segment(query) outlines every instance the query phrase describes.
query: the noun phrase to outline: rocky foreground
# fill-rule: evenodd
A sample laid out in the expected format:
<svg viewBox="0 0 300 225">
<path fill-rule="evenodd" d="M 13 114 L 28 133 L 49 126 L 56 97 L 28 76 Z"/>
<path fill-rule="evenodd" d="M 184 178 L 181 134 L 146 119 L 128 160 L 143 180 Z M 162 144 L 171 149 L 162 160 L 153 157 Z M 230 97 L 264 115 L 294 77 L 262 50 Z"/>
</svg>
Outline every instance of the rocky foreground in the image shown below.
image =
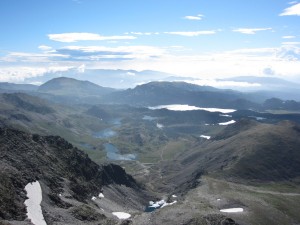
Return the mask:
<svg viewBox="0 0 300 225">
<path fill-rule="evenodd" d="M 26 215 L 27 210 L 24 203 L 27 197 L 26 196 L 25 186 L 29 183 L 39 181 L 43 192 L 42 209 L 47 224 L 117 224 L 121 221 L 111 213 L 114 211 L 138 211 L 143 210 L 147 197 L 146 193 L 134 179 L 129 175 L 119 166 L 112 164 L 100 166 L 93 162 L 86 154 L 74 147 L 62 138 L 55 136 L 50 136 L 44 137 L 6 128 L 1 128 L 0 131 L 0 206 L 0 218 L 3 224 L 30 224 Z M 100 208 L 101 202 L 105 202 L 105 205 Z"/>
<path fill-rule="evenodd" d="M 79 150 L 63 139 L 57 136 L 42 136 L 31 134 L 8 128 L 0 128 L 0 181 L 0 224 L 11 225 L 40 224 L 32 223 L 34 219 L 27 214 L 30 210 L 28 204 L 32 197 L 36 197 L 39 193 L 30 190 L 30 186 L 40 186 L 42 219 L 46 224 L 129 224 L 183 224 L 187 225 L 200 224 L 208 225 L 217 224 L 237 224 L 232 219 L 220 214 L 210 214 L 198 216 L 194 216 L 190 213 L 180 213 L 173 204 L 178 202 L 168 203 L 170 199 L 162 201 L 168 210 L 160 209 L 152 213 L 144 212 L 150 200 L 158 199 L 150 194 L 118 165 L 108 164 L 100 166 L 92 161 L 86 154 Z M 180 222 L 171 215 L 176 215 L 181 214 Z M 164 214 L 170 212 L 172 214 Z"/>
</svg>

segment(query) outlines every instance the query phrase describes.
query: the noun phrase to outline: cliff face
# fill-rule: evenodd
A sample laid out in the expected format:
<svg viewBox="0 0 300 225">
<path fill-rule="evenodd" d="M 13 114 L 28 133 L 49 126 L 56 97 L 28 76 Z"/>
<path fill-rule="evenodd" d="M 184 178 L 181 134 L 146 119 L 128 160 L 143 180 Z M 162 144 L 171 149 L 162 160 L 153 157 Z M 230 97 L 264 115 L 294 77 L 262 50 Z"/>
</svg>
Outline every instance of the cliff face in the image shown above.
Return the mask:
<svg viewBox="0 0 300 225">
<path fill-rule="evenodd" d="M 74 147 L 69 143 L 60 137 L 56 136 L 44 136 L 34 135 L 7 128 L 0 128 L 0 220 L 15 220 L 24 221 L 26 218 L 26 209 L 24 203 L 26 196 L 24 189 L 25 185 L 36 180 L 40 181 L 43 191 L 43 197 L 49 206 L 65 209 L 71 208 L 75 205 L 77 208 L 81 204 L 86 204 L 86 208 L 90 203 L 91 196 L 97 196 L 107 186 L 111 186 L 115 185 L 125 187 L 133 191 L 139 191 L 140 187 L 131 176 L 127 174 L 121 167 L 111 164 L 100 166 L 92 161 L 86 154 Z M 63 192 L 66 198 L 60 197 Z"/>
</svg>

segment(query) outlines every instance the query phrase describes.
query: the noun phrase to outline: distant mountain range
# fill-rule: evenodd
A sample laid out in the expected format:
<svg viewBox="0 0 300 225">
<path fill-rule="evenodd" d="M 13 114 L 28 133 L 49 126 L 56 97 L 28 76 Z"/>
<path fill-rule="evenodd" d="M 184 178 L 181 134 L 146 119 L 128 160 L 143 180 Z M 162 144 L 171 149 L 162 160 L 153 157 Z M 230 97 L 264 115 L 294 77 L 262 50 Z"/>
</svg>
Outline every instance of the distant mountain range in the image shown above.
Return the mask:
<svg viewBox="0 0 300 225">
<path fill-rule="evenodd" d="M 25 83 L 44 83 L 54 78 L 61 77 L 65 77 L 72 78 L 80 80 L 87 80 L 94 83 L 105 87 L 109 87 L 113 88 L 122 89 L 132 88 L 139 84 L 143 83 L 147 83 L 151 81 L 155 81 L 162 80 L 167 77 L 173 76 L 174 75 L 162 72 L 149 70 L 142 71 L 130 70 L 121 70 L 99 69 L 78 69 L 74 68 L 66 71 L 54 72 L 44 74 L 43 76 L 25 79 Z"/>
<path fill-rule="evenodd" d="M 133 88 L 141 84 L 148 83 L 152 81 L 167 81 L 172 82 L 176 81 L 198 83 L 224 89 L 231 89 L 241 91 L 273 91 L 272 96 L 268 95 L 268 93 L 264 93 L 268 98 L 273 97 L 281 98 L 286 100 L 291 99 L 300 100 L 300 96 L 297 96 L 297 90 L 299 93 L 299 84 L 285 80 L 281 78 L 268 76 L 269 77 L 248 76 L 234 77 L 223 79 L 210 80 L 214 82 L 205 81 L 208 79 L 206 78 L 195 78 L 171 74 L 158 71 L 146 70 L 144 71 L 128 70 L 92 69 L 85 69 L 84 67 L 74 68 L 64 71 L 46 73 L 42 76 L 24 79 L 24 83 L 42 84 L 54 78 L 61 77 L 65 77 L 89 81 L 101 86 L 122 89 Z"/>
<path fill-rule="evenodd" d="M 259 86 L 254 87 L 254 88 L 267 90 L 270 89 L 283 88 L 281 87 L 299 88 L 299 84 L 282 79 L 274 77 L 265 77 L 247 76 L 242 76 L 238 77 L 234 77 L 225 79 L 221 79 L 219 80 L 226 81 L 245 82 L 252 83 L 256 83 L 261 85 Z"/>
<path fill-rule="evenodd" d="M 81 97 L 92 96 L 96 96 L 96 97 L 111 93 L 115 91 L 114 89 L 100 86 L 88 81 L 80 81 L 72 78 L 60 77 L 59 78 L 55 78 L 41 85 L 37 90 L 38 92 L 51 94 L 55 95 L 66 96 L 74 96 Z"/>
<path fill-rule="evenodd" d="M 0 82 L 0 93 L 9 92 L 15 92 L 19 91 L 26 92 L 32 92 L 37 91 L 38 87 L 37 85 L 27 84 L 17 84 L 5 82 Z"/>
<path fill-rule="evenodd" d="M 298 110 L 300 103 L 292 100 L 287 101 L 275 98 L 279 92 L 269 91 L 245 92 L 241 92 L 228 89 L 220 89 L 208 86 L 201 86 L 194 84 L 183 82 L 169 82 L 157 81 L 139 85 L 132 89 L 121 90 L 100 86 L 89 81 L 81 81 L 73 78 L 59 77 L 46 82 L 40 86 L 28 85 L 23 85 L 7 83 L 2 83 L 0 87 L 2 87 L 1 91 L 5 93 L 23 92 L 56 102 L 71 104 L 98 104 L 102 103 L 117 104 L 128 104 L 134 106 L 140 106 L 144 107 L 171 104 L 187 104 L 195 106 L 206 107 L 244 109 L 253 109 L 260 110 L 264 109 L 293 110 Z M 280 80 L 275 79 L 273 83 L 277 84 Z M 290 82 L 282 82 L 283 85 L 288 85 Z M 260 78 L 264 81 L 268 81 L 268 79 Z M 253 81 L 251 77 L 247 79 Z M 241 78 L 237 80 L 243 80 Z"/>
<path fill-rule="evenodd" d="M 268 98 L 274 97 L 279 98 L 281 98 L 285 100 L 291 100 L 291 99 L 295 100 L 300 101 L 300 84 L 298 83 L 292 82 L 282 79 L 274 77 L 262 77 L 248 76 L 245 76 L 241 77 L 235 77 L 226 79 L 222 79 L 225 81 L 244 82 L 259 84 L 258 86 L 244 87 L 239 88 L 235 87 L 227 87 L 242 91 L 252 91 L 260 92 L 260 93 Z"/>
<path fill-rule="evenodd" d="M 242 93 L 234 91 L 217 89 L 212 87 L 203 86 L 199 86 L 182 82 L 151 82 L 146 84 L 140 85 L 133 89 L 129 89 L 124 91 L 116 92 L 109 95 L 105 98 L 107 101 L 120 104 L 127 104 L 143 106 L 151 106 L 173 104 L 189 104 L 194 106 L 228 108 L 232 107 L 236 108 L 245 107 L 247 108 L 256 107 L 257 105 L 245 99 L 246 95 Z M 240 101 L 244 101 L 242 105 Z"/>
</svg>

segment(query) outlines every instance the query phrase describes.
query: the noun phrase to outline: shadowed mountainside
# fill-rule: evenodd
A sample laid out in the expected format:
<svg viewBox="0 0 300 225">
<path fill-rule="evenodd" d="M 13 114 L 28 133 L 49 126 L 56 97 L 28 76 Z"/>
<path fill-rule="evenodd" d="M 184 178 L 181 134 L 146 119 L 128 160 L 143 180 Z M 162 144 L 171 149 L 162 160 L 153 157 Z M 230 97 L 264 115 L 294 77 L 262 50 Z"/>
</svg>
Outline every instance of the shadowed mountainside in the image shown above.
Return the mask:
<svg viewBox="0 0 300 225">
<path fill-rule="evenodd" d="M 72 214 L 74 210 L 84 210 L 79 207 L 87 208 L 105 222 L 107 218 L 100 209 L 91 203 L 92 196 L 96 196 L 104 190 L 104 195 L 107 187 L 115 187 L 114 199 L 120 205 L 126 202 L 127 207 L 138 207 L 137 202 L 143 202 L 144 194 L 140 187 L 131 176 L 127 174 L 121 167 L 111 164 L 100 166 L 90 160 L 86 154 L 79 150 L 63 139 L 57 136 L 41 136 L 34 134 L 30 134 L 7 128 L 0 128 L 0 177 L 1 181 L 0 186 L 0 218 L 8 220 L 24 220 L 26 217 L 26 209 L 24 203 L 26 196 L 24 189 L 25 185 L 31 182 L 38 180 L 42 185 L 44 202 L 42 206 L 46 220 L 50 225 L 54 220 L 69 224 L 73 220 L 75 225 L 77 220 Z M 62 217 L 57 210 L 66 210 Z M 121 197 L 125 191 L 128 196 Z"/>
<path fill-rule="evenodd" d="M 38 88 L 38 86 L 30 84 L 17 84 L 5 82 L 0 82 L 0 93 L 3 92 L 16 92 L 20 91 L 27 92 L 32 92 L 37 90 Z"/>
<path fill-rule="evenodd" d="M 171 104 L 186 104 L 203 107 L 238 108 L 259 108 L 258 104 L 248 101 L 243 93 L 230 90 L 222 90 L 206 86 L 201 86 L 180 82 L 151 82 L 146 84 L 140 85 L 132 89 L 116 92 L 106 96 L 105 101 L 120 104 L 128 104 L 138 106 L 151 106 Z"/>
<path fill-rule="evenodd" d="M 191 174 L 191 177 L 182 180 L 192 180 L 197 178 L 197 176 L 193 177 L 192 175 L 199 174 L 204 172 L 217 177 L 222 177 L 230 180 L 246 182 L 263 182 L 278 181 L 297 180 L 300 176 L 300 127 L 296 123 L 285 121 L 279 123 L 275 125 L 271 124 L 265 124 L 250 120 L 242 119 L 236 123 L 228 126 L 217 135 L 210 140 L 204 143 L 200 141 L 192 150 L 178 157 L 182 170 L 179 174 Z M 181 176 L 176 173 L 176 177 Z"/>
</svg>

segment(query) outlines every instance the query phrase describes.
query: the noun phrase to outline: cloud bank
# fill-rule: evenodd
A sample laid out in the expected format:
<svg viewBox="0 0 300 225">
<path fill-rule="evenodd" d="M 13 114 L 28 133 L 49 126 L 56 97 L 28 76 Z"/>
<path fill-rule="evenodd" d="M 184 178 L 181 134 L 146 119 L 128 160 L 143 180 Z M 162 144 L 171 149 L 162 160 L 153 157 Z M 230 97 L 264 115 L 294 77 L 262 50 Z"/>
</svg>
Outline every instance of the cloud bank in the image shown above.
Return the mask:
<svg viewBox="0 0 300 225">
<path fill-rule="evenodd" d="M 198 20 L 198 21 L 203 19 L 204 16 L 200 14 L 196 15 L 198 16 L 185 16 L 184 19 L 191 20 Z"/>
<path fill-rule="evenodd" d="M 171 32 L 163 32 L 166 34 L 177 35 L 189 37 L 194 37 L 204 35 L 209 35 L 216 34 L 216 31 L 214 30 L 208 30 L 206 31 L 187 31 Z"/>
<path fill-rule="evenodd" d="M 285 9 L 284 10 L 281 14 L 278 15 L 283 16 L 300 16 L 300 3 L 293 5 L 292 6 Z"/>
<path fill-rule="evenodd" d="M 44 51 L 41 53 L 13 52 L 0 56 L 0 63 L 1 67 L 0 76 L 0 81 L 21 82 L 26 78 L 40 76 L 50 71 L 63 71 L 72 68 L 76 68 L 78 72 L 84 73 L 85 70 L 92 69 L 106 69 L 143 70 L 155 70 L 179 75 L 192 77 L 204 80 L 216 78 L 223 78 L 235 76 L 263 76 L 267 75 L 294 78 L 299 78 L 300 58 L 300 47 L 298 42 L 283 42 L 280 47 L 266 48 L 245 48 L 228 51 L 210 52 L 205 53 L 201 52 L 191 55 L 189 49 L 180 48 L 180 52 L 173 50 L 179 46 L 159 46 L 136 45 L 128 46 L 124 45 L 112 47 L 102 46 L 67 45 L 62 47 L 41 46 L 37 49 Z M 247 85 L 249 84 L 225 84 L 228 85 Z M 133 76 L 135 74 L 127 74 Z M 221 84 L 213 84 L 216 86 Z"/>
<path fill-rule="evenodd" d="M 262 31 L 272 30 L 272 28 L 240 28 L 232 30 L 234 32 L 238 32 L 244 34 L 256 34 L 257 32 Z"/>
<path fill-rule="evenodd" d="M 48 34 L 48 38 L 51 40 L 59 42 L 63 42 L 68 43 L 82 41 L 97 41 L 116 40 L 129 40 L 136 39 L 136 37 L 134 36 L 110 36 L 102 36 L 98 34 L 92 33 L 62 33 L 58 34 Z"/>
</svg>

